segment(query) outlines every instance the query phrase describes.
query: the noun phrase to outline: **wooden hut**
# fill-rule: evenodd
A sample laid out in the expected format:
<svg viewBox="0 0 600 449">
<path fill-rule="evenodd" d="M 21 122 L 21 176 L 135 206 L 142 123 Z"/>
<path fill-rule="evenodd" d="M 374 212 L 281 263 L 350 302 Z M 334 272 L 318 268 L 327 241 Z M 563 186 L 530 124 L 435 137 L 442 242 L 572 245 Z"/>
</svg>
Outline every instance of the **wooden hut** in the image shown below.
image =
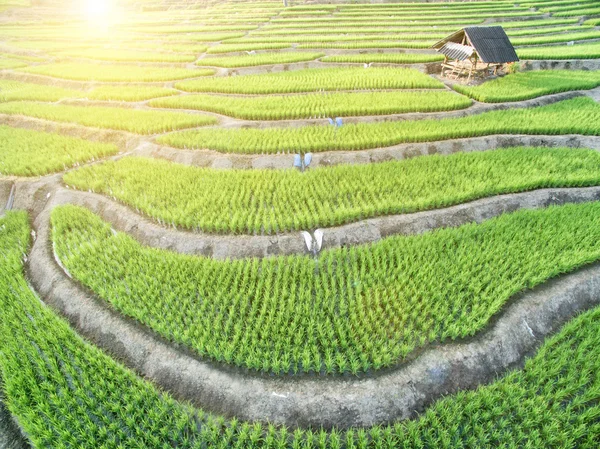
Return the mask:
<svg viewBox="0 0 600 449">
<path fill-rule="evenodd" d="M 486 76 L 491 73 L 496 74 L 506 70 L 506 65 L 519 61 L 514 48 L 504 30 L 501 26 L 493 26 L 489 27 L 465 27 L 433 45 L 433 48 L 445 56 L 442 66 L 442 76 L 457 79 L 462 76 L 467 76 L 467 81 L 476 76 Z"/>
</svg>

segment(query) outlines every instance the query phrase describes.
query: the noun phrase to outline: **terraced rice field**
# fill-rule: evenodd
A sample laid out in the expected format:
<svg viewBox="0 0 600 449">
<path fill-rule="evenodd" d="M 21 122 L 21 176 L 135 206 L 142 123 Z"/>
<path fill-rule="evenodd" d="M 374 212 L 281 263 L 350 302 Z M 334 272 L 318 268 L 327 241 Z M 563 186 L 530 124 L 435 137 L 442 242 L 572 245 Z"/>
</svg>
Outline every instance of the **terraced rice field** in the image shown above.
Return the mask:
<svg viewBox="0 0 600 449">
<path fill-rule="evenodd" d="M 81 1 L 7 0 L 0 4 L 0 448 L 38 448 L 591 448 L 600 447 L 600 47 L 600 8 L 595 0 L 348 2 L 152 0 Z M 521 60 L 498 76 L 453 79 L 441 76 L 442 55 L 431 46 L 464 27 L 502 25 Z"/>
</svg>

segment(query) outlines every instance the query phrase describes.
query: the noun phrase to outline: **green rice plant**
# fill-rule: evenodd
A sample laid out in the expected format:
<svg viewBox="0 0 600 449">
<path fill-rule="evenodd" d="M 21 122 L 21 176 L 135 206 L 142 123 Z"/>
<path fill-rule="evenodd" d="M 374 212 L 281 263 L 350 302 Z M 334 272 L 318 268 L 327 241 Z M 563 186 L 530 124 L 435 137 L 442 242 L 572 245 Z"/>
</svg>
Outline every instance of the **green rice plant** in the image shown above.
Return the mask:
<svg viewBox="0 0 600 449">
<path fill-rule="evenodd" d="M 307 61 L 312 61 L 323 56 L 325 53 L 297 52 L 275 52 L 269 53 L 252 54 L 240 56 L 218 57 L 206 57 L 197 61 L 196 64 L 200 66 L 211 66 L 231 68 L 263 65 L 284 64 Z"/>
<path fill-rule="evenodd" d="M 38 62 L 42 62 L 46 61 L 46 58 L 38 57 L 27 55 L 20 54 L 9 52 L 5 52 L 7 53 L 0 53 L 0 58 L 5 58 L 21 60 L 25 61 Z M 7 50 L 3 48 L 2 50 Z"/>
<path fill-rule="evenodd" d="M 171 131 L 184 128 L 217 124 L 217 119 L 213 117 L 199 114 L 188 114 L 176 112 L 142 110 L 130 108 L 87 106 L 78 106 L 59 104 L 48 104 L 36 102 L 12 102 L 0 104 L 0 114 L 21 115 L 52 121 L 74 123 L 85 126 L 112 129 L 132 132 L 140 134 L 152 134 Z"/>
<path fill-rule="evenodd" d="M 55 208 L 52 214 L 52 238 L 57 257 L 72 276 L 121 313 L 145 325 L 168 340 L 186 346 L 207 359 L 274 374 L 308 372 L 321 374 L 374 371 L 396 365 L 415 350 L 433 342 L 445 342 L 477 335 L 515 294 L 534 287 L 549 279 L 600 259 L 600 203 L 589 203 L 536 210 L 525 210 L 495 218 L 478 225 L 471 224 L 415 236 L 390 237 L 373 244 L 324 251 L 316 258 L 307 255 L 221 261 L 206 257 L 190 256 L 144 247 L 126 234 L 114 232 L 109 225 L 85 208 L 70 206 Z M 336 366 L 328 373 L 324 361 L 334 359 Z"/>
<path fill-rule="evenodd" d="M 416 27 L 436 25 L 440 24 L 445 25 L 457 25 L 458 29 L 462 25 L 471 25 L 483 23 L 485 19 L 481 18 L 471 19 L 450 20 L 443 18 L 435 18 L 433 19 L 420 17 L 417 19 L 395 18 L 385 18 L 381 17 L 373 18 L 360 17 L 362 18 L 348 17 L 331 17 L 329 18 L 321 18 L 273 19 L 268 23 L 273 24 L 284 24 L 295 27 L 300 26 L 305 26 L 309 27 L 329 24 L 338 25 L 344 24 L 350 26 L 356 23 L 371 26 L 387 24 L 401 26 L 410 26 L 411 24 Z"/>
<path fill-rule="evenodd" d="M 29 64 L 26 63 L 22 60 L 11 58 L 0 58 L 0 70 L 9 69 L 15 69 L 25 67 Z"/>
<path fill-rule="evenodd" d="M 253 44 L 234 44 L 225 43 L 210 47 L 209 47 L 206 53 L 211 54 L 218 54 L 236 52 L 240 52 L 262 50 L 269 50 L 286 49 L 292 46 L 289 44 L 271 44 L 267 43 Z"/>
<path fill-rule="evenodd" d="M 580 31 L 591 30 L 591 28 L 586 25 L 562 25 L 564 26 L 552 27 L 532 28 L 518 29 L 514 29 L 506 31 L 506 33 L 509 37 L 526 36 L 531 36 L 541 34 L 546 34 L 559 33 L 567 31 Z"/>
<path fill-rule="evenodd" d="M 66 56 L 71 57 L 111 61 L 130 61 L 153 62 L 167 62 L 182 63 L 195 61 L 196 57 L 192 54 L 186 54 L 170 52 L 170 53 L 162 52 L 164 53 L 109 48 L 107 49 L 99 48 L 94 49 L 74 50 L 63 51 L 56 54 L 60 57 Z"/>
<path fill-rule="evenodd" d="M 540 70 L 510 74 L 504 77 L 489 81 L 477 86 L 469 86 L 456 84 L 452 87 L 457 91 L 479 101 L 493 103 L 511 101 L 518 101 L 561 92 L 584 89 L 591 89 L 600 86 L 600 72 L 594 71 L 548 70 Z"/>
<path fill-rule="evenodd" d="M 534 60 L 543 59 L 550 60 L 581 59 L 596 59 L 600 58 L 600 43 L 592 43 L 590 44 L 579 44 L 570 46 L 566 45 L 557 46 L 539 47 L 523 48 L 517 49 L 517 53 L 520 59 L 525 60 L 529 59 Z"/>
<path fill-rule="evenodd" d="M 104 101 L 121 101 L 136 102 L 155 98 L 163 97 L 180 94 L 176 89 L 144 85 L 136 85 L 116 86 L 106 85 L 95 88 L 90 92 L 85 95 L 88 99 Z"/>
<path fill-rule="evenodd" d="M 493 111 L 465 117 L 436 120 L 413 120 L 372 123 L 347 124 L 340 128 L 318 125 L 290 128 L 274 127 L 262 129 L 255 128 L 192 130 L 161 136 L 157 139 L 159 143 L 173 146 L 177 148 L 210 149 L 221 152 L 246 153 L 250 154 L 288 152 L 353 151 L 390 146 L 402 143 L 421 142 L 501 134 L 560 135 L 567 134 L 600 135 L 600 128 L 597 117 L 600 112 L 600 105 L 589 97 L 572 99 L 541 107 L 522 109 Z"/>
<path fill-rule="evenodd" d="M 512 22 L 507 22 L 503 21 L 501 25 L 504 29 L 519 28 L 543 27 L 548 26 L 553 26 L 571 24 L 577 24 L 579 21 L 579 19 L 560 19 L 548 18 L 550 19 L 532 20 L 525 20 L 527 21 L 520 20 Z"/>
<path fill-rule="evenodd" d="M 153 82 L 174 80 L 213 75 L 216 71 L 209 69 L 188 69 L 177 67 L 159 67 L 115 64 L 71 63 L 52 63 L 54 64 L 38 65 L 19 70 L 22 72 L 72 80 L 89 81 L 114 82 Z"/>
<path fill-rule="evenodd" d="M 589 8 L 574 9 L 563 11 L 553 13 L 553 16 L 558 17 L 586 16 L 599 15 L 600 13 L 600 7 L 596 6 L 595 7 Z"/>
<path fill-rule="evenodd" d="M 335 63 L 382 63 L 404 64 L 423 63 L 434 62 L 443 60 L 443 56 L 439 54 L 405 53 L 364 53 L 360 54 L 349 54 L 329 56 L 320 59 L 322 62 Z"/>
<path fill-rule="evenodd" d="M 412 49 L 430 49 L 435 42 L 436 41 L 408 41 L 404 42 L 394 41 L 387 41 L 371 40 L 373 41 L 320 42 L 309 43 L 297 45 L 296 48 L 301 49 L 382 49 L 389 48 Z"/>
<path fill-rule="evenodd" d="M 45 175 L 49 173 L 61 171 L 86 162 L 118 153 L 118 148 L 114 145 L 94 142 L 60 135 L 0 125 L 0 175 L 33 176 Z"/>
<path fill-rule="evenodd" d="M 189 33 L 201 33 L 220 32 L 225 31 L 229 32 L 234 31 L 240 31 L 253 30 L 258 27 L 255 25 L 242 25 L 238 24 L 232 25 L 195 25 L 169 25 L 145 27 L 140 27 L 136 29 L 137 32 L 153 34 L 166 34 Z"/>
<path fill-rule="evenodd" d="M 584 27 L 584 31 L 573 33 L 566 33 L 553 35 L 532 37 L 528 37 L 511 39 L 511 43 L 516 46 L 521 45 L 532 45 L 539 44 L 558 43 L 572 41 L 592 39 L 596 39 L 600 38 L 600 31 L 594 30 L 590 31 Z"/>
<path fill-rule="evenodd" d="M 381 34 L 385 33 L 389 34 L 398 33 L 417 33 L 420 35 L 425 34 L 424 40 L 427 36 L 426 33 L 431 33 L 452 32 L 456 31 L 456 26 L 444 27 L 433 27 L 433 26 L 417 28 L 408 26 L 383 26 L 375 27 L 371 25 L 364 26 L 362 25 L 358 26 L 353 24 L 352 27 L 344 26 L 337 27 L 333 25 L 329 25 L 322 27 L 300 28 L 292 28 L 284 26 L 263 27 L 259 30 L 251 33 L 251 36 L 296 35 L 331 34 Z"/>
<path fill-rule="evenodd" d="M 592 150 L 578 149 L 513 148 L 479 153 L 461 153 L 450 156 L 432 156 L 360 166 L 345 165 L 315 169 L 302 173 L 295 170 L 232 170 L 226 171 L 192 167 L 144 158 L 125 158 L 72 171 L 64 175 L 64 182 L 70 187 L 111 196 L 162 223 L 181 228 L 217 233 L 271 234 L 333 226 L 382 215 L 409 213 L 448 206 L 488 196 L 549 187 L 570 187 L 600 184 L 600 156 Z"/>
<path fill-rule="evenodd" d="M 473 103 L 468 98 L 445 91 L 396 91 L 394 92 L 347 92 L 341 93 L 333 92 L 309 94 L 256 96 L 246 97 L 205 94 L 188 95 L 151 100 L 149 105 L 155 107 L 181 109 L 194 109 L 217 113 L 247 120 L 280 120 L 310 118 L 324 118 L 338 116 L 358 116 L 396 114 L 412 112 L 434 112 L 468 108 Z"/>
<path fill-rule="evenodd" d="M 357 19 L 349 21 L 342 20 L 341 22 L 327 20 L 284 24 L 271 23 L 261 27 L 261 30 L 268 31 L 279 31 L 278 35 L 283 31 L 290 29 L 295 30 L 303 30 L 308 34 L 313 34 L 314 30 L 327 33 L 330 29 L 333 32 L 340 29 L 344 29 L 351 33 L 353 30 L 360 31 L 376 27 L 380 29 L 384 28 L 395 29 L 400 29 L 400 31 L 408 31 L 411 29 L 419 32 L 423 30 L 436 31 L 454 31 L 464 25 L 476 25 L 482 23 L 482 20 L 462 21 L 455 22 L 451 21 L 436 21 L 430 22 L 387 20 L 383 19 L 372 21 L 362 21 Z"/>
<path fill-rule="evenodd" d="M 413 45 L 422 45 L 429 44 L 429 48 L 435 40 L 444 38 L 447 35 L 442 33 L 428 34 L 418 34 L 414 33 L 392 34 L 383 34 L 375 36 L 371 34 L 364 35 L 356 34 L 347 35 L 341 34 L 322 34 L 315 36 L 311 35 L 279 36 L 274 35 L 266 36 L 249 36 L 239 39 L 230 40 L 231 43 L 298 43 L 318 43 L 374 41 L 375 39 L 393 41 L 399 41 L 399 44 Z"/>
<path fill-rule="evenodd" d="M 489 449 L 519 445 L 555 449 L 567 446 L 589 449 L 598 447 L 599 379 L 592 374 L 600 372 L 600 307 L 579 315 L 543 344 L 537 355 L 526 362 L 524 367 L 475 390 L 449 395 L 430 406 L 416 419 L 388 425 L 331 432 L 296 429 L 293 433 L 256 423 L 248 423 L 209 414 L 172 399 L 81 338 L 30 291 L 23 274 L 23 257 L 29 242 L 28 216 L 22 212 L 9 212 L 0 221 L 0 306 L 4 314 L 0 324 L 0 369 L 4 401 L 34 448 L 69 446 L 83 449 L 129 447 L 149 448 L 164 447 L 211 447 L 268 448 L 331 448 L 341 440 L 350 448 L 387 449 L 422 447 L 473 447 Z"/>
<path fill-rule="evenodd" d="M 66 98 L 79 98 L 86 95 L 83 91 L 52 86 L 21 82 L 9 80 L 0 80 L 0 102 L 17 101 L 29 100 L 46 101 L 54 102 Z"/>
<path fill-rule="evenodd" d="M 178 41 L 184 40 L 185 41 L 210 42 L 214 42 L 227 41 L 233 39 L 237 39 L 243 37 L 246 33 L 230 33 L 222 32 L 220 33 L 191 33 L 184 36 L 174 35 L 166 36 L 162 36 L 163 41 L 175 40 Z"/>
<path fill-rule="evenodd" d="M 384 68 L 365 69 L 361 68 L 341 68 L 311 69 L 255 75 L 248 75 L 232 77 L 215 77 L 176 83 L 175 87 L 182 90 L 193 92 L 238 93 L 249 94 L 289 93 L 343 90 L 385 89 L 428 88 L 440 88 L 444 87 L 442 83 L 414 69 L 404 68 Z"/>
</svg>

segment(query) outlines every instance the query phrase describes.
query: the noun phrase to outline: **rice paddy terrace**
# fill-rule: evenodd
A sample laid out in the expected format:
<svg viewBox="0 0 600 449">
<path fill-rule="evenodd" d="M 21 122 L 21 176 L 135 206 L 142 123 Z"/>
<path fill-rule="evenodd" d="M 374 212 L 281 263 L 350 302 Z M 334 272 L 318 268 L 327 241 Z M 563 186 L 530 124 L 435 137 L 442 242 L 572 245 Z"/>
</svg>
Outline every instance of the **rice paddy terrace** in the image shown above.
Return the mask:
<svg viewBox="0 0 600 449">
<path fill-rule="evenodd" d="M 600 448 L 600 6 L 596 0 L 353 2 L 138 0 L 91 1 L 0 0 L 0 448 Z M 521 60 L 508 75 L 469 83 L 440 77 L 442 57 L 431 45 L 465 26 L 502 25 Z"/>
</svg>

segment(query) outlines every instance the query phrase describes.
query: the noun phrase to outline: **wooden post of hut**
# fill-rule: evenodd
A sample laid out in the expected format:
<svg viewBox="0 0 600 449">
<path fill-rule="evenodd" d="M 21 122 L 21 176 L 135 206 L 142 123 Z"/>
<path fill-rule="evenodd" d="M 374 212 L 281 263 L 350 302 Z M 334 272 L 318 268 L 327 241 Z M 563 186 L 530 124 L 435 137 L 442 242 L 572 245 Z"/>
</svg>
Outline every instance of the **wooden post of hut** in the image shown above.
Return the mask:
<svg viewBox="0 0 600 449">
<path fill-rule="evenodd" d="M 451 79 L 458 79 L 462 76 L 467 78 L 467 83 L 475 76 L 486 76 L 490 74 L 490 68 L 493 67 L 493 75 L 505 70 L 506 64 L 520 61 L 512 44 L 501 26 L 493 26 L 491 27 L 465 27 L 433 45 L 432 47 L 444 55 L 441 74 Z"/>
</svg>

